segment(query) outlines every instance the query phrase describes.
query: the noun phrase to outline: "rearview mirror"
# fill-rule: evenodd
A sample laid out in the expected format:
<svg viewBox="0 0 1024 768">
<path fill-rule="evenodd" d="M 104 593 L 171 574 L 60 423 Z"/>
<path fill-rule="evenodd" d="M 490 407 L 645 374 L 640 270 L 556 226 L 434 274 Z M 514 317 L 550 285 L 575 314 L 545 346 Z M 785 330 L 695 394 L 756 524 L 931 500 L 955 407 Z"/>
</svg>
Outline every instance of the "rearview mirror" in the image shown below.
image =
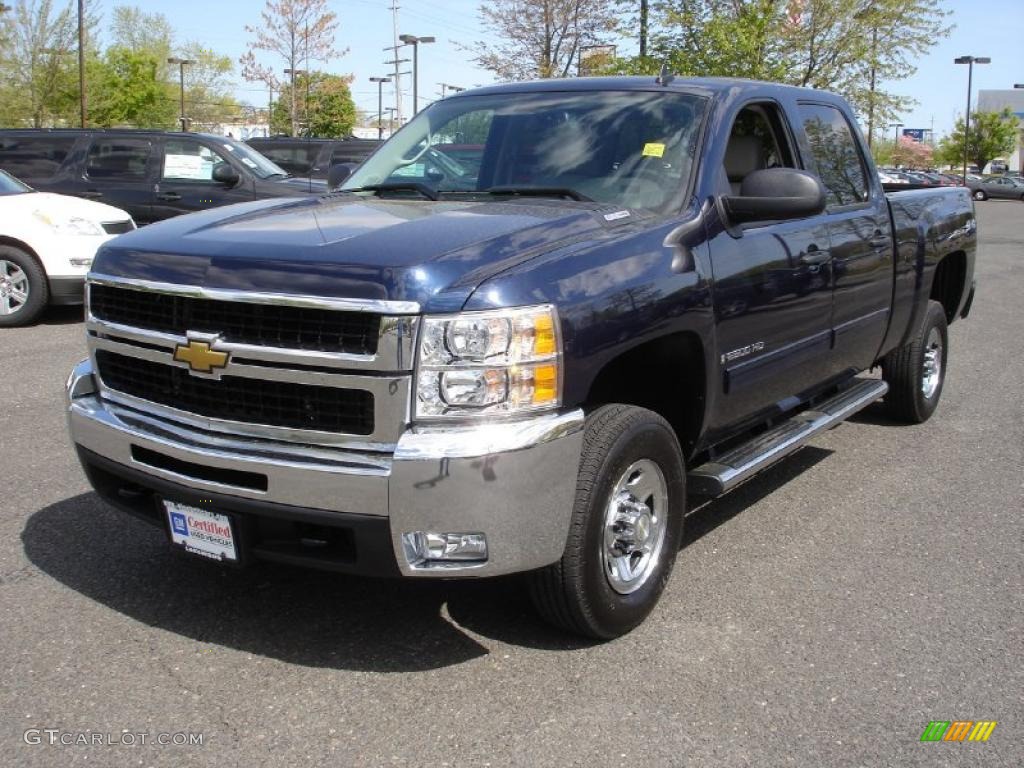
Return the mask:
<svg viewBox="0 0 1024 768">
<path fill-rule="evenodd" d="M 328 190 L 332 191 L 336 189 L 350 177 L 357 166 L 352 163 L 341 163 L 331 166 L 328 172 Z"/>
<path fill-rule="evenodd" d="M 753 171 L 743 179 L 739 195 L 724 196 L 723 201 L 727 213 L 731 221 L 738 224 L 750 222 L 797 219 L 816 215 L 824 211 L 826 204 L 826 192 L 819 179 L 806 171 L 788 168 L 772 168 Z"/>
<path fill-rule="evenodd" d="M 240 177 L 237 171 L 230 165 L 226 162 L 219 162 L 213 167 L 212 176 L 213 181 L 229 186 L 233 186 L 238 183 Z"/>
</svg>

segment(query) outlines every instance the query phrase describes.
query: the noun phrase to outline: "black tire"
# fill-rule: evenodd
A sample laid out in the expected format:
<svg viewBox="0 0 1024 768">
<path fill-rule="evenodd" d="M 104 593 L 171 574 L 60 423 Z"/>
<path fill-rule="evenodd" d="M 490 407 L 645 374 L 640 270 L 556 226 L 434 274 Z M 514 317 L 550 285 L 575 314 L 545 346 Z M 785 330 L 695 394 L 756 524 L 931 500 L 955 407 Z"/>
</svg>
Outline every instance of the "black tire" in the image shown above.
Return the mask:
<svg viewBox="0 0 1024 768">
<path fill-rule="evenodd" d="M 948 334 L 945 310 L 939 302 L 932 300 L 928 304 L 923 321 L 916 335 L 906 344 L 889 353 L 882 361 L 882 377 L 890 386 L 885 401 L 889 416 L 900 421 L 913 424 L 925 422 L 934 413 L 942 393 L 947 366 L 948 350 Z M 932 387 L 926 387 L 926 356 L 929 352 L 939 363 L 937 378 Z M 932 349 L 936 341 L 941 345 L 937 353 Z"/>
<path fill-rule="evenodd" d="M 44 269 L 35 257 L 16 247 L 4 245 L 0 245 L 0 327 L 14 327 L 33 323 L 45 309 L 49 300 L 49 286 Z M 10 281 L 12 266 L 21 272 L 27 279 L 28 294 L 23 302 L 16 300 L 10 288 L 14 287 Z"/>
<path fill-rule="evenodd" d="M 977 189 L 972 194 L 973 199 L 977 201 L 984 201 L 988 199 L 988 195 L 983 190 Z"/>
<path fill-rule="evenodd" d="M 562 560 L 530 575 L 530 595 L 538 611 L 548 622 L 574 633 L 603 640 L 623 635 L 641 623 L 654 608 L 670 576 L 682 535 L 686 502 L 684 462 L 677 438 L 670 424 L 654 412 L 634 406 L 618 404 L 603 406 L 587 416 L 572 519 Z M 664 531 L 657 557 L 653 555 L 631 592 L 623 594 L 612 587 L 611 566 L 606 563 L 606 515 L 611 507 L 612 495 L 621 480 L 637 465 L 657 465 L 666 493 L 657 529 Z M 659 504 L 656 499 L 650 502 L 652 508 Z"/>
</svg>

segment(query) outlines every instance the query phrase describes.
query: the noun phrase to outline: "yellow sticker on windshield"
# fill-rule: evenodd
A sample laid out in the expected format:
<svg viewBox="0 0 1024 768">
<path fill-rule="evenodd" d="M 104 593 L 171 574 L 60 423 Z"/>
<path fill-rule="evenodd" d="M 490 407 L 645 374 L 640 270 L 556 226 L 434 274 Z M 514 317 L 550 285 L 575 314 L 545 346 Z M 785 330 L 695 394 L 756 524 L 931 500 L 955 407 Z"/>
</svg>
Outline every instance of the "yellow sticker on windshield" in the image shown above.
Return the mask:
<svg viewBox="0 0 1024 768">
<path fill-rule="evenodd" d="M 662 158 L 666 147 L 663 143 L 645 143 L 641 156 Z"/>
</svg>

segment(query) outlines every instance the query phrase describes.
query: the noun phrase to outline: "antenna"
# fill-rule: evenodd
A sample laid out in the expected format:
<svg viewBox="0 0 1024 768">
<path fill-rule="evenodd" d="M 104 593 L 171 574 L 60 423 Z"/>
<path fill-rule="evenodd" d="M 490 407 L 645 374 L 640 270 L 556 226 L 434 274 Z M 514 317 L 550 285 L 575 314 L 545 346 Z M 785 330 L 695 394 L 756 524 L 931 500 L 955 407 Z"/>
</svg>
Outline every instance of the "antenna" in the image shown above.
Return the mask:
<svg viewBox="0 0 1024 768">
<path fill-rule="evenodd" d="M 661 67 L 660 73 L 656 79 L 656 83 L 663 86 L 667 86 L 676 76 L 671 72 L 668 59 L 666 58 Z"/>
</svg>

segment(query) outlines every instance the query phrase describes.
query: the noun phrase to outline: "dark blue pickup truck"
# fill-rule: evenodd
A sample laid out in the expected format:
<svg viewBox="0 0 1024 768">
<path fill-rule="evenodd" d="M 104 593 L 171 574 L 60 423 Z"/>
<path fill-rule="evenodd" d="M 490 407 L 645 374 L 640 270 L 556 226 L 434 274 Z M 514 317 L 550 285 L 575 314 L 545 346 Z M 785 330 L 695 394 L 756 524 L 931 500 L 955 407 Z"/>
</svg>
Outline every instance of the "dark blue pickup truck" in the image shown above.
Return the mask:
<svg viewBox="0 0 1024 768">
<path fill-rule="evenodd" d="M 251 202 L 174 219 L 123 235 L 101 249 L 88 282 L 87 358 L 68 380 L 69 427 L 83 467 L 102 498 L 162 529 L 173 547 L 235 566 L 260 559 L 359 573 L 417 578 L 476 577 L 525 572 L 539 612 L 562 628 L 602 639 L 622 634 L 640 623 L 658 601 L 680 546 L 687 496 L 722 494 L 880 397 L 896 420 L 923 423 L 938 405 L 948 361 L 947 325 L 967 315 L 972 301 L 976 230 L 970 194 L 956 187 L 885 194 L 847 104 L 833 94 L 741 80 L 677 79 L 666 77 L 535 82 L 484 88 L 437 102 L 415 118 L 330 194 L 302 199 Z"/>
</svg>

